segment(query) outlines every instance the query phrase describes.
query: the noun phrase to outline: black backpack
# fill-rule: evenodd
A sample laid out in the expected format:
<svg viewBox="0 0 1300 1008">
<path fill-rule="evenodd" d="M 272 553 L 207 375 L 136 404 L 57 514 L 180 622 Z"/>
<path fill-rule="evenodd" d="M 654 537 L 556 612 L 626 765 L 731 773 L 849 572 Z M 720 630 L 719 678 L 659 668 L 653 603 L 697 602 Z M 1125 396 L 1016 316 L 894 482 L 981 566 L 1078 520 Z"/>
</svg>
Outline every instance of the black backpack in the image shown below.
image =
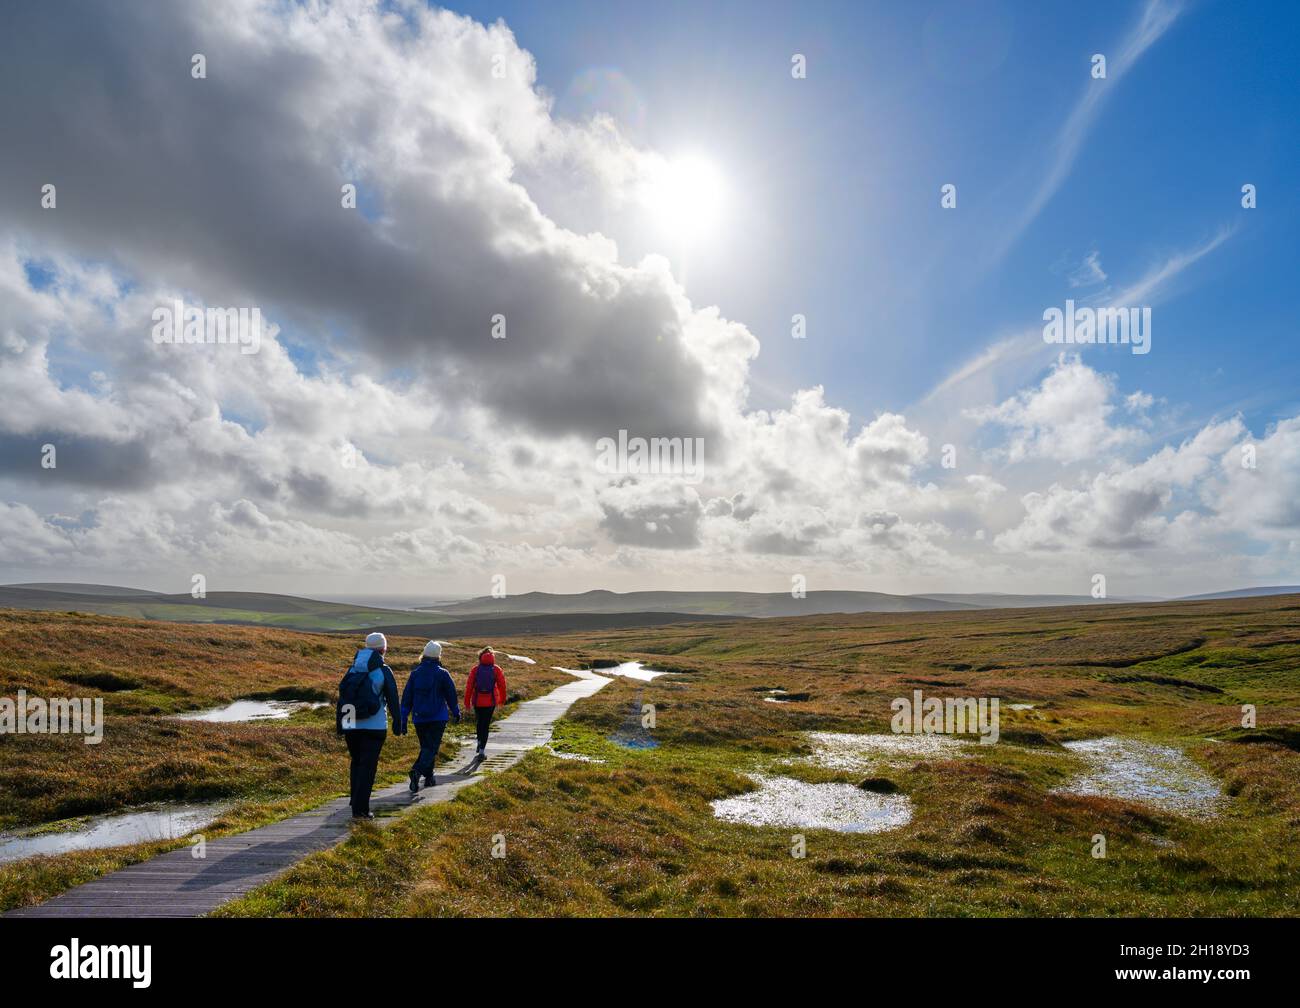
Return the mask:
<svg viewBox="0 0 1300 1008">
<path fill-rule="evenodd" d="M 376 662 L 377 652 L 372 652 L 371 658 L 365 668 L 358 668 L 356 661 L 349 668 L 340 682 L 337 715 L 341 725 L 350 707 L 353 723 L 377 714 L 383 706 L 382 694 L 376 694 L 370 680 L 371 672 L 382 665 L 382 660 Z"/>
</svg>

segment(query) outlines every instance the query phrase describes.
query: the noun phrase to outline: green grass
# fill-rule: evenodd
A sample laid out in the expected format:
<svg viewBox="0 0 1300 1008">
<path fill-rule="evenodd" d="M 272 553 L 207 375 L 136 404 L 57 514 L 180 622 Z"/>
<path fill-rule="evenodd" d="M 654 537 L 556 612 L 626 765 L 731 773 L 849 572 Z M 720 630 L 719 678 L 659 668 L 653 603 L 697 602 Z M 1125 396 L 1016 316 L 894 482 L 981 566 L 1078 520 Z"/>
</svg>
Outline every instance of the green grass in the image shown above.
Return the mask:
<svg viewBox="0 0 1300 1008">
<path fill-rule="evenodd" d="M 1051 796 L 1044 790 L 1060 776 L 1029 763 L 1022 769 L 977 759 L 936 764 L 895 775 L 918 809 L 912 826 L 874 837 L 808 830 L 804 859 L 791 856 L 791 831 L 731 825 L 713 818 L 708 801 L 750 788 L 735 767 L 754 766 L 753 753 L 693 747 L 615 754 L 590 739 L 586 748 L 611 760 L 604 765 L 562 761 L 537 751 L 512 771 L 462 793 L 454 803 L 416 810 L 385 830 L 369 829 L 340 848 L 313 856 L 278 880 L 219 911 L 224 916 L 439 916 L 656 914 L 678 916 L 1186 914 L 1221 915 L 1296 913 L 1295 847 L 1283 830 L 1244 811 L 1217 826 L 1141 814 L 1118 803 Z M 1107 834 L 1109 850 L 1104 862 L 1089 856 L 1093 833 Z M 505 859 L 491 857 L 494 834 L 505 838 Z M 844 775 L 810 771 L 812 780 L 837 779 Z"/>
<path fill-rule="evenodd" d="M 1293 915 L 1300 911 L 1300 643 L 1294 642 L 1292 599 L 1249 600 L 1004 612 L 803 617 L 714 627 L 682 626 L 535 637 L 500 648 L 539 658 L 538 666 L 506 665 L 535 695 L 565 679 L 547 667 L 635 659 L 673 672 L 647 684 L 622 678 L 574 707 L 554 732 L 554 748 L 604 762 L 562 760 L 543 750 L 439 806 L 418 806 L 384 829 L 363 826 L 342 846 L 315 855 L 219 913 L 227 915 L 1069 915 Z M 88 797 L 120 788 L 122 802 L 148 791 L 141 779 L 218 783 L 254 819 L 335 792 L 344 772 L 340 746 L 311 736 L 318 727 L 307 714 L 285 722 L 159 738 L 153 706 L 246 695 L 252 678 L 266 689 L 332 687 L 339 653 L 317 650 L 328 637 L 224 628 L 218 644 L 203 641 L 209 629 L 189 628 L 166 650 L 204 668 L 203 684 L 129 660 L 91 662 L 91 671 L 139 681 L 134 688 L 106 694 L 123 720 L 137 722 L 134 756 L 110 767 Z M 919 687 L 931 695 L 1001 697 L 1003 743 L 971 747 L 967 758 L 923 760 L 857 775 L 797 762 L 809 750 L 804 731 L 888 732 L 890 700 Z M 791 857 L 791 830 L 742 826 L 715 819 L 709 802 L 750 789 L 752 771 L 777 772 L 814 783 L 881 777 L 914 803 L 910 825 L 881 835 L 806 831 L 807 857 Z M 1060 743 L 1107 734 L 1138 736 L 1179 747 L 1219 781 L 1229 799 L 1217 819 L 1192 819 L 1125 802 L 1052 793 L 1082 766 Z M 0 900 L 26 900 L 102 870 L 128 850 L 0 868 Z M 648 702 L 656 707 L 655 750 L 630 750 L 611 742 Z M 33 788 L 18 798 L 22 821 L 79 813 Z M 45 773 L 50 795 L 78 793 L 53 757 L 23 772 Z M 48 658 L 35 682 L 54 685 L 88 664 Z M 804 703 L 765 704 L 760 690 L 775 687 L 809 695 Z M 1241 704 L 1258 707 L 1259 729 L 1241 729 Z M 142 771 L 145 754 L 170 762 L 165 776 Z M 399 773 L 403 757 L 389 744 L 384 773 Z M 1092 858 L 1092 836 L 1106 836 L 1107 858 Z M 76 625 L 67 632 L 92 639 L 104 627 Z M 9 771 L 12 739 L 2 741 L 0 771 Z M 301 756 L 301 774 L 270 771 Z M 506 857 L 490 856 L 497 834 L 505 837 Z M 1033 711 L 1008 711 L 1011 701 L 1037 704 Z"/>
</svg>

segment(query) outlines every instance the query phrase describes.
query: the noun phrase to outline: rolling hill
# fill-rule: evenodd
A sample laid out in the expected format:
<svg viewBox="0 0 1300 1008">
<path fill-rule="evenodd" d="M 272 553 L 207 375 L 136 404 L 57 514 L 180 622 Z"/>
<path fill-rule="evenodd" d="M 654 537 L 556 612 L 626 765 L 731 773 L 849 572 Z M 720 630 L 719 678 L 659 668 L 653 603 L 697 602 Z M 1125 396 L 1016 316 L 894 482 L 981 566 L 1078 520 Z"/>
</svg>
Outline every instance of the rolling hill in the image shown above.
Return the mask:
<svg viewBox="0 0 1300 1008">
<path fill-rule="evenodd" d="M 52 611 L 77 611 L 97 614 L 169 621 L 264 625 L 303 630 L 343 630 L 409 623 L 428 624 L 442 622 L 446 617 L 403 610 L 392 610 L 268 593 L 211 591 L 199 600 L 188 594 L 165 594 L 115 586 L 69 584 L 0 586 L 0 608 Z"/>
<path fill-rule="evenodd" d="M 760 618 L 829 614 L 920 612 L 937 612 L 992 608 L 1012 608 L 1091 604 L 1096 601 L 1087 596 L 970 594 L 898 595 L 866 591 L 811 591 L 803 598 L 793 598 L 791 594 L 723 591 L 642 591 L 622 593 L 598 590 L 574 594 L 531 592 L 505 598 L 482 597 L 428 609 L 458 620 L 475 616 L 532 615 L 570 613 L 669 612 L 707 616 L 736 616 Z M 1133 601 L 1126 599 L 1112 599 L 1108 602 Z"/>
</svg>

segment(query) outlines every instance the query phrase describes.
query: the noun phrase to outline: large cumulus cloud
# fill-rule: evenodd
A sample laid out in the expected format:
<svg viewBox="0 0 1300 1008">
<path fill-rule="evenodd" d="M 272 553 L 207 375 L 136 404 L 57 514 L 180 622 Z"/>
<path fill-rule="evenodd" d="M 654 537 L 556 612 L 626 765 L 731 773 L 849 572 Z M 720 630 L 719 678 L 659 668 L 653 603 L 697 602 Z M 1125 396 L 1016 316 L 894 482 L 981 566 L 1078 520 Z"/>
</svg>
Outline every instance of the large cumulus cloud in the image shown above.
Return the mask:
<svg viewBox="0 0 1300 1008">
<path fill-rule="evenodd" d="M 187 588 L 191 571 L 208 574 L 210 586 L 359 591 L 394 585 L 487 592 L 491 576 L 506 574 L 513 588 L 789 586 L 791 573 L 809 574 L 809 587 L 1068 589 L 1058 576 L 1077 560 L 1224 575 L 1223 544 L 1258 546 L 1238 564 L 1243 578 L 1278 568 L 1296 555 L 1300 420 L 1280 419 L 1254 443 L 1240 418 L 1214 420 L 1172 446 L 1155 444 L 1147 397 L 1075 358 L 1061 359 L 1032 386 L 953 418 L 990 435 L 986 451 L 964 448 L 955 470 L 939 464 L 940 444 L 901 412 L 828 403 L 821 387 L 795 390 L 783 409 L 751 410 L 745 398 L 757 342 L 744 324 L 693 302 L 664 257 L 625 262 L 609 237 L 570 230 L 574 205 L 624 201 L 661 156 L 629 144 L 610 120 L 570 122 L 555 117 L 531 59 L 503 23 L 489 26 L 417 3 L 270 3 L 234 0 L 222 6 L 136 2 L 6 6 L 0 9 L 0 84 L 7 97 L 0 150 L 0 563 L 13 570 Z M 153 344 L 151 310 L 180 296 L 197 305 L 260 305 L 267 323 L 261 351 Z M 594 443 L 623 429 L 639 437 L 703 437 L 703 463 L 692 479 L 604 473 Z M 339 206 L 343 183 L 358 185 L 359 209 Z M 58 185 L 58 209 L 40 209 L 43 184 Z M 207 56 L 207 79 L 189 76 L 191 54 Z M 1256 446 L 1257 468 L 1238 463 L 1245 442 Z M 40 465 L 45 443 L 59 450 L 55 469 Z M 506 339 L 491 338 L 495 314 L 506 317 Z"/>
<path fill-rule="evenodd" d="M 114 264 L 126 275 L 191 293 L 208 304 L 266 305 L 314 341 L 340 340 L 379 373 L 416 369 L 431 377 L 454 376 L 456 393 L 488 402 L 500 419 L 547 432 L 602 433 L 612 423 L 652 434 L 704 433 L 712 424 L 701 408 L 711 349 L 709 335 L 692 330 L 692 309 L 661 262 L 622 266 L 610 241 L 566 232 L 544 216 L 514 177 L 516 163 L 554 155 L 555 146 L 577 145 L 580 166 L 596 172 L 603 158 L 635 157 L 601 132 L 602 145 L 581 144 L 551 120 L 548 100 L 534 87 L 534 65 L 503 24 L 485 28 L 465 18 L 411 4 L 397 14 L 361 2 L 298 6 L 237 0 L 217 11 L 204 4 L 23 5 L 7 8 L 0 82 L 9 98 L 0 158 L 0 214 L 44 247 Z M 46 182 L 58 186 L 58 209 L 41 209 L 37 197 Z M 343 183 L 359 186 L 360 211 L 340 207 Z M 208 77 L 196 81 L 189 73 L 192 52 L 206 56 Z M 507 339 L 492 339 L 492 317 L 505 316 Z"/>
</svg>

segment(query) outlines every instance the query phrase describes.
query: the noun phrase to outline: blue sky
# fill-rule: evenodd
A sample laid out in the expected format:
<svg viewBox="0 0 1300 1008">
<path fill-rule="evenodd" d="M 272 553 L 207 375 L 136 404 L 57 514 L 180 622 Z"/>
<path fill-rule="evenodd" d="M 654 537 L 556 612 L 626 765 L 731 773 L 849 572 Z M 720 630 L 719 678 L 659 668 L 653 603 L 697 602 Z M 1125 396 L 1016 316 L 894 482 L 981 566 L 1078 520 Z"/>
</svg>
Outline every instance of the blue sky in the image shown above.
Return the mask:
<svg viewBox="0 0 1300 1008">
<path fill-rule="evenodd" d="M 0 36 L 0 91 L 19 96 L 0 120 L 0 561 L 12 579 L 113 581 L 184 591 L 197 571 L 214 587 L 342 594 L 485 594 L 504 576 L 511 592 L 715 588 L 786 591 L 798 576 L 812 589 L 1085 593 L 1105 573 L 1115 595 L 1173 595 L 1300 580 L 1300 318 L 1295 307 L 1300 5 L 1226 2 L 588 3 L 421 5 L 420 0 L 231 0 L 220 20 L 202 2 L 125 1 L 86 7 L 73 32 L 57 5 L 16 6 Z M 256 355 L 209 343 L 155 344 L 148 320 L 177 297 L 208 308 L 258 307 L 269 326 Z M 1043 313 L 1066 303 L 1151 310 L 1151 351 L 1044 343 Z M 604 465 L 598 445 L 624 431 L 635 437 L 704 438 L 703 466 L 643 474 Z M 202 46 L 210 73 L 193 78 L 190 57 Z M 45 445 L 61 448 L 57 468 L 36 462 Z M 57 183 L 58 207 L 40 205 L 42 186 Z"/>
<path fill-rule="evenodd" d="M 755 403 L 774 406 L 794 388 L 821 383 L 829 399 L 865 418 L 882 409 L 905 411 L 947 374 L 1006 332 L 1040 325 L 1041 311 L 1074 294 L 1065 277 L 1092 251 L 1116 288 L 1131 284 L 1167 258 L 1233 228 L 1231 238 L 1181 275 L 1155 313 L 1153 354 L 1098 350 L 1091 361 L 1133 386 L 1186 407 L 1188 422 L 1239 409 L 1252 425 L 1295 412 L 1300 362 L 1292 344 L 1300 319 L 1291 289 L 1299 264 L 1295 175 L 1300 117 L 1300 4 L 1191 3 L 1121 80 L 1094 81 L 1089 76 L 1092 53 L 1114 53 L 1142 15 L 1140 3 L 674 3 L 647 5 L 595 3 L 469 3 L 461 9 L 484 21 L 502 17 L 537 62 L 539 83 L 557 98 L 557 113 L 578 116 L 597 106 L 615 115 L 630 135 L 659 150 L 700 149 L 737 176 L 725 251 L 689 271 L 690 296 L 746 323 L 763 343 L 753 374 Z M 1063 182 L 1000 259 L 988 254 L 1047 173 L 1049 153 L 1072 109 L 1090 88 L 1110 90 Z M 640 97 L 639 117 L 616 90 L 601 104 L 573 96 L 573 83 L 594 68 L 618 71 Z M 811 338 L 802 344 L 786 337 L 795 311 L 808 315 Z M 958 185 L 958 210 L 940 211 L 937 191 L 947 181 Z M 808 57 L 808 79 L 793 81 L 787 68 L 795 51 Z M 1241 209 L 1240 185 L 1258 186 L 1259 208 Z"/>
</svg>

